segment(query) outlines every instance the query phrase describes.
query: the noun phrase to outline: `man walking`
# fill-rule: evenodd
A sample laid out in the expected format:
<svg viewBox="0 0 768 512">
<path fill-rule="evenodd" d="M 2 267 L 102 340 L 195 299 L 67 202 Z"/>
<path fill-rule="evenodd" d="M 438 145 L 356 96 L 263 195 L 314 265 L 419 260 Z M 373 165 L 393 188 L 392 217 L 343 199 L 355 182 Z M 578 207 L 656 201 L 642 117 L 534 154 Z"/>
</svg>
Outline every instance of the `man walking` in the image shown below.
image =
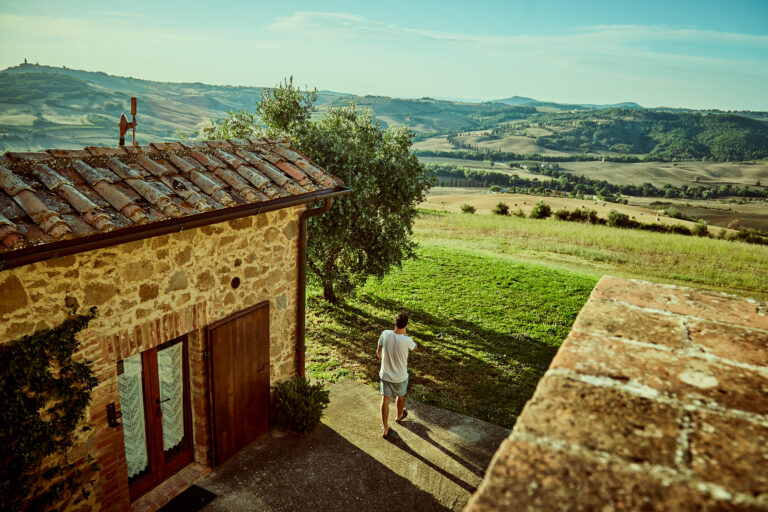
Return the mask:
<svg viewBox="0 0 768 512">
<path fill-rule="evenodd" d="M 406 329 L 408 322 L 408 315 L 404 312 L 399 312 L 396 317 L 394 330 L 385 330 L 381 333 L 378 343 L 377 354 L 382 363 L 379 374 L 380 378 L 382 431 L 382 435 L 385 439 L 389 432 L 388 421 L 390 401 L 392 396 L 396 396 L 397 415 L 396 422 L 400 423 L 407 416 L 408 412 L 405 408 L 405 397 L 408 381 L 407 363 L 409 352 L 416 349 L 416 345 L 412 338 L 406 335 Z"/>
</svg>

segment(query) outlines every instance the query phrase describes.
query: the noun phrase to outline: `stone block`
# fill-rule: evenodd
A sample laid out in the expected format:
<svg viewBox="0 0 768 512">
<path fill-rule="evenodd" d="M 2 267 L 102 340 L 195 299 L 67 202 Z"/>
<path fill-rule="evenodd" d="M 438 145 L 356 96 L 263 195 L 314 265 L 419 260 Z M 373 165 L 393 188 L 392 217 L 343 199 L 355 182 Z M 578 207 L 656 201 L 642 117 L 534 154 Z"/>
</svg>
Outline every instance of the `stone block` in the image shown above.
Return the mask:
<svg viewBox="0 0 768 512">
<path fill-rule="evenodd" d="M 759 366 L 765 366 L 768 362 L 768 331 L 738 327 L 731 325 L 705 321 L 690 320 L 685 323 L 691 340 L 706 352 L 722 358 Z"/>
<path fill-rule="evenodd" d="M 9 273 L 4 276 L 0 276 L 0 292 L 0 317 L 5 317 L 17 312 L 26 307 L 29 303 L 29 298 L 26 291 L 19 278 L 15 274 Z"/>
<path fill-rule="evenodd" d="M 622 279 L 608 276 L 602 278 L 592 293 L 593 298 L 614 300 L 647 308 L 655 309 L 709 320 L 768 329 L 768 312 L 765 305 L 753 300 L 746 300 L 735 297 L 679 287 L 656 285 L 648 282 Z"/>
<path fill-rule="evenodd" d="M 250 228 L 253 224 L 253 215 L 248 217 L 244 217 L 237 219 L 232 220 L 228 222 L 229 226 L 233 229 L 238 231 L 243 230 Z"/>
<path fill-rule="evenodd" d="M 139 291 L 139 296 L 142 303 L 156 298 L 159 294 L 159 285 L 152 283 L 150 284 L 141 284 Z"/>
<path fill-rule="evenodd" d="M 168 287 L 165 290 L 166 293 L 179 290 L 186 289 L 188 285 L 187 277 L 184 271 L 180 270 L 176 272 L 171 277 Z"/>
<path fill-rule="evenodd" d="M 729 408 L 760 414 L 768 414 L 768 377 L 765 373 L 725 363 L 719 363 L 666 350 L 659 350 L 601 337 L 572 332 L 553 360 L 550 367 L 568 369 L 581 374 L 609 378 L 619 381 L 642 385 L 667 395 L 688 402 L 708 400 Z"/>
<path fill-rule="evenodd" d="M 145 281 L 153 278 L 155 270 L 154 264 L 146 259 L 141 259 L 128 262 L 120 268 L 120 276 L 127 282 L 136 282 Z"/>
<path fill-rule="evenodd" d="M 692 472 L 700 479 L 718 484 L 730 490 L 765 499 L 768 503 L 768 428 L 766 424 L 737 417 L 719 415 L 702 411 L 695 411 L 692 415 L 692 432 L 689 439 Z"/>
<path fill-rule="evenodd" d="M 617 463 L 587 454 L 559 451 L 547 446 L 517 439 L 513 437 L 503 442 L 483 483 L 465 508 L 465 512 L 526 511 L 547 511 L 562 510 L 585 511 L 711 511 L 740 511 L 755 510 L 748 505 L 739 505 L 711 495 L 680 479 L 657 476 L 639 464 Z"/>
<path fill-rule="evenodd" d="M 634 340 L 647 343 L 664 345 L 673 348 L 682 348 L 684 335 L 681 319 L 673 316 L 643 311 L 626 305 L 604 300 L 593 300 L 579 314 L 573 327 L 573 331 L 578 331 Z"/>
<path fill-rule="evenodd" d="M 679 429 L 680 411 L 666 404 L 609 387 L 599 387 L 555 375 L 547 375 L 539 383 L 533 397 L 527 404 L 515 427 L 516 431 L 524 432 L 577 444 L 588 449 L 609 452 L 634 462 L 643 462 L 674 467 Z"/>
<path fill-rule="evenodd" d="M 92 282 L 85 285 L 85 293 L 84 306 L 88 308 L 92 306 L 100 306 L 117 295 L 118 291 L 117 287 L 110 282 Z"/>
</svg>

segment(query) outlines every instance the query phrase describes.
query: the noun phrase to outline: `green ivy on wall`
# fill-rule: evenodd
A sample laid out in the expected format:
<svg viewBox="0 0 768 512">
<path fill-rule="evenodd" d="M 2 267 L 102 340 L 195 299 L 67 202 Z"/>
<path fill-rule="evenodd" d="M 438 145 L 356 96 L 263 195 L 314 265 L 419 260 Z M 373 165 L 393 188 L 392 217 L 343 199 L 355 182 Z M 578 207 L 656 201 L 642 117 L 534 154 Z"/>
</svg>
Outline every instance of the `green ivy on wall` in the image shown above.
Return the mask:
<svg viewBox="0 0 768 512">
<path fill-rule="evenodd" d="M 96 310 L 93 306 L 86 315 L 71 314 L 61 325 L 0 345 L 0 510 L 46 510 L 67 502 L 72 503 L 87 498 L 92 480 L 85 482 L 83 468 L 92 472 L 99 470 L 91 457 L 80 469 L 66 460 L 66 452 L 74 443 L 79 422 L 83 419 L 93 389 L 97 383 L 88 360 L 75 361 L 72 357 L 80 346 L 75 336 L 95 317 Z M 53 454 L 61 454 L 62 462 L 59 466 L 42 471 L 41 464 L 44 458 Z"/>
</svg>

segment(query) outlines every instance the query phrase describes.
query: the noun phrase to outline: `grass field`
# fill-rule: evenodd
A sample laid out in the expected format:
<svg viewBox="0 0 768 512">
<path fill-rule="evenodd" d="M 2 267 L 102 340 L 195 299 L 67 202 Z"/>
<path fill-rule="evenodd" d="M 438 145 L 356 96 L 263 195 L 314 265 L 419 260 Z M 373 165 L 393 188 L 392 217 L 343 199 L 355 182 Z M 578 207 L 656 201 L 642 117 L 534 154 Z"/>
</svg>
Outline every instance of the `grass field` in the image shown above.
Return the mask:
<svg viewBox="0 0 768 512">
<path fill-rule="evenodd" d="M 410 397 L 511 428 L 599 277 L 608 274 L 729 292 L 741 296 L 768 300 L 768 247 L 701 238 L 618 229 L 604 226 L 522 218 L 423 211 L 414 227 L 414 236 L 420 245 L 418 256 L 380 281 L 370 280 L 357 294 L 334 306 L 318 299 L 319 290 L 309 291 L 307 324 L 307 366 L 309 375 L 333 381 L 351 377 L 377 386 L 379 364 L 374 352 L 380 331 L 391 327 L 396 310 L 408 309 L 412 319 L 409 331 L 421 348 L 411 356 Z"/>
<path fill-rule="evenodd" d="M 463 413 L 510 428 L 544 372 L 596 282 L 596 277 L 511 260 L 504 255 L 481 254 L 424 243 L 418 257 L 380 281 L 370 281 L 356 296 L 339 305 L 330 305 L 317 298 L 309 298 L 307 323 L 307 373 L 329 380 L 351 377 L 377 385 L 379 364 L 375 354 L 378 336 L 383 329 L 392 328 L 395 313 L 402 308 L 412 316 L 408 331 L 419 346 L 409 360 L 410 379 L 409 395 L 418 400 Z"/>
<path fill-rule="evenodd" d="M 421 243 L 448 248 L 462 248 L 479 254 L 502 255 L 596 276 L 609 274 L 722 291 L 745 297 L 768 300 L 768 246 L 697 237 L 615 228 L 607 226 L 537 219 L 433 212 L 425 212 L 415 225 L 415 234 Z"/>
</svg>

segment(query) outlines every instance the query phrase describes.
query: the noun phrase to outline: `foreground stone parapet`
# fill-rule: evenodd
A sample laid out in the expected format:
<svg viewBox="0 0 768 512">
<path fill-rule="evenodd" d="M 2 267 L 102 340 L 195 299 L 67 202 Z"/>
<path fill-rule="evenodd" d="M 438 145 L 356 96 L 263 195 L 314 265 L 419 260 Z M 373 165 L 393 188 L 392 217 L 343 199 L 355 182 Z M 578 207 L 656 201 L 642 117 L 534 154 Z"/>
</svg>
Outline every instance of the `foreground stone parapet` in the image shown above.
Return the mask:
<svg viewBox="0 0 768 512">
<path fill-rule="evenodd" d="M 633 510 L 768 510 L 768 306 L 760 302 L 717 293 L 605 276 L 596 286 L 569 334 L 518 420 L 510 437 L 503 442 L 477 491 L 466 507 L 466 511 Z"/>
</svg>

